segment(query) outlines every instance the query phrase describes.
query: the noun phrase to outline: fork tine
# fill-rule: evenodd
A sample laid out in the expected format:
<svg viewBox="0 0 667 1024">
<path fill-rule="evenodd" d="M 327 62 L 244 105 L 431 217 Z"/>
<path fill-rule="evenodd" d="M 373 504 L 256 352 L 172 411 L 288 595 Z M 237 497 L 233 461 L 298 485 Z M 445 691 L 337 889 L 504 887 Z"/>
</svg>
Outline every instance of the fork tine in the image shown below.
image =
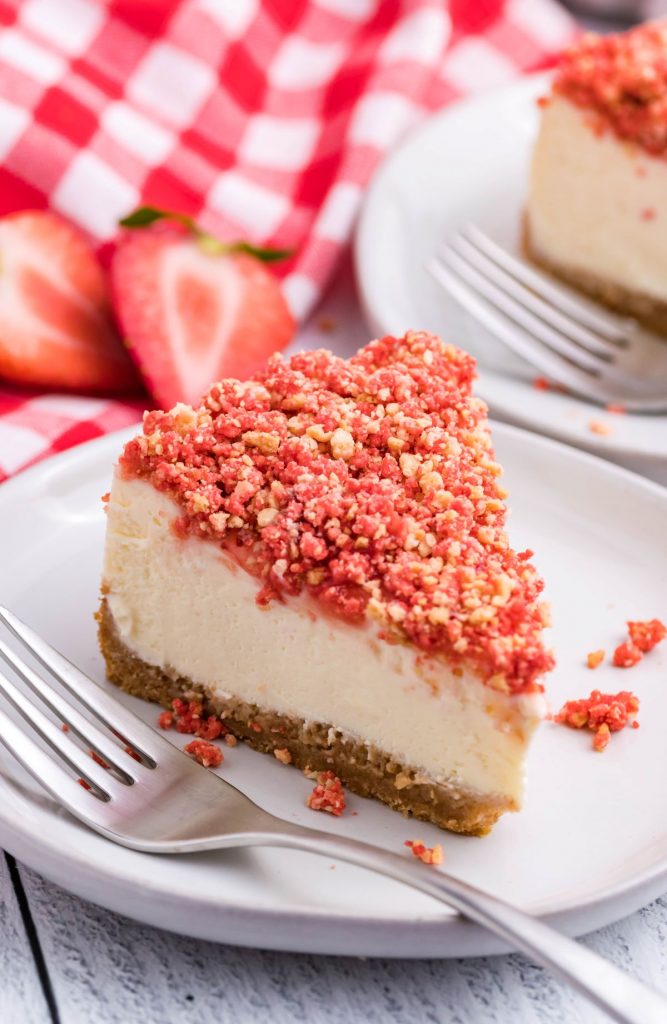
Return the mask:
<svg viewBox="0 0 667 1024">
<path fill-rule="evenodd" d="M 113 740 L 79 712 L 76 707 L 66 701 L 46 680 L 41 678 L 13 651 L 2 641 L 0 641 L 0 655 L 15 671 L 38 697 L 61 719 L 82 742 L 110 765 L 126 784 L 132 784 L 133 776 L 118 763 L 128 760 L 128 756 Z M 137 762 L 132 760 L 132 764 L 136 770 Z"/>
<path fill-rule="evenodd" d="M 512 255 L 495 242 L 475 225 L 467 225 L 463 233 L 471 242 L 523 284 L 538 293 L 549 302 L 576 319 L 582 324 L 605 336 L 611 341 L 623 346 L 627 345 L 631 339 L 627 335 L 634 322 L 598 308 L 593 303 L 577 297 L 567 288 L 556 283 L 546 275 L 531 267 L 522 260 Z"/>
<path fill-rule="evenodd" d="M 57 757 L 62 761 L 76 774 L 95 787 L 103 797 L 107 799 L 127 789 L 126 785 L 113 776 L 110 772 L 95 762 L 91 756 L 80 749 L 12 682 L 0 671 L 0 691 L 44 741 L 49 745 Z M 52 765 L 54 759 L 49 759 Z"/>
<path fill-rule="evenodd" d="M 579 368 L 596 375 L 600 373 L 602 366 L 601 360 L 582 349 L 522 306 L 520 302 L 513 298 L 492 282 L 455 250 L 448 246 L 441 256 L 441 261 L 459 277 L 469 284 L 480 295 L 530 334 L 533 338 L 557 352 Z"/>
<path fill-rule="evenodd" d="M 0 619 L 40 662 L 71 693 L 109 729 L 125 743 L 133 747 L 143 756 L 150 767 L 154 767 L 161 752 L 171 751 L 171 745 L 146 724 L 136 715 L 107 693 L 54 648 L 40 637 L 26 624 L 5 607 L 0 605 Z"/>
<path fill-rule="evenodd" d="M 453 248 L 491 281 L 502 289 L 504 293 L 515 299 L 545 322 L 588 351 L 610 362 L 619 353 L 619 344 L 606 339 L 564 314 L 550 302 L 546 301 L 519 281 L 478 248 L 463 234 L 459 234 L 451 243 Z"/>
<path fill-rule="evenodd" d="M 50 791 L 56 799 L 63 802 L 78 814 L 84 814 L 91 797 L 98 798 L 95 786 L 88 792 L 59 762 L 41 747 L 28 733 L 9 717 L 4 710 L 0 707 L 0 742 L 40 784 Z"/>
<path fill-rule="evenodd" d="M 433 277 L 480 323 L 512 350 L 554 381 L 558 381 L 569 389 L 589 398 L 593 397 L 604 403 L 610 400 L 609 392 L 598 387 L 596 377 L 567 363 L 559 356 L 538 344 L 532 336 L 514 324 L 478 296 L 476 292 L 439 261 L 432 260 L 428 268 Z"/>
</svg>

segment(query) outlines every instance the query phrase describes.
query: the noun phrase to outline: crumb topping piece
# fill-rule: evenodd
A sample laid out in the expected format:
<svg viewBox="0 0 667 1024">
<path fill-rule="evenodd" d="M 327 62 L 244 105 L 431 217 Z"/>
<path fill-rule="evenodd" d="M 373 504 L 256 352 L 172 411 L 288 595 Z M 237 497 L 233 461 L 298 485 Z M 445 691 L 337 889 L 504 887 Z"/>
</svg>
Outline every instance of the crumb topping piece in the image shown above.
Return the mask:
<svg viewBox="0 0 667 1024">
<path fill-rule="evenodd" d="M 471 356 L 431 335 L 413 332 L 400 339 L 388 337 L 371 343 L 348 361 L 323 350 L 297 353 L 288 361 L 274 355 L 263 373 L 247 381 L 226 380 L 213 385 L 197 410 L 179 404 L 169 412 L 146 413 L 143 434 L 128 444 L 120 462 L 123 474 L 145 478 L 177 500 L 183 512 L 173 527 L 180 536 L 194 535 L 216 541 L 259 578 L 258 601 L 262 604 L 307 592 L 333 613 L 355 622 L 371 616 L 385 639 L 411 642 L 427 653 L 443 651 L 451 659 L 466 663 L 491 686 L 510 693 L 540 690 L 539 677 L 554 664 L 540 641 L 547 614 L 539 599 L 543 586 L 527 552 L 513 552 L 505 530 L 505 496 L 492 446 L 484 403 L 471 393 L 476 363 Z"/>
<path fill-rule="evenodd" d="M 630 668 L 637 664 L 643 657 L 643 653 L 636 645 L 629 641 L 625 641 L 617 646 L 614 652 L 612 661 L 615 667 L 624 668 Z"/>
<path fill-rule="evenodd" d="M 318 773 L 306 772 L 307 777 L 315 779 L 316 784 L 312 792 L 308 797 L 306 802 L 308 807 L 313 810 L 327 812 L 337 817 L 342 815 L 346 807 L 345 793 L 340 780 L 332 771 L 328 770 Z"/>
<path fill-rule="evenodd" d="M 629 639 L 620 644 L 614 651 L 613 663 L 616 667 L 627 668 L 632 667 L 642 660 L 645 654 L 649 652 L 667 636 L 667 628 L 658 618 L 646 621 L 627 621 Z"/>
<path fill-rule="evenodd" d="M 184 751 L 191 756 L 206 768 L 215 768 L 220 766 L 224 760 L 224 756 L 220 748 L 210 742 L 200 739 L 196 739 L 191 741 L 184 747 Z"/>
<path fill-rule="evenodd" d="M 610 128 L 621 138 L 637 144 L 655 156 L 663 156 L 667 150 L 667 20 L 642 25 L 627 32 L 601 36 L 591 33 L 585 34 L 562 57 L 553 90 L 596 116 L 592 127 L 601 133 Z"/>
<path fill-rule="evenodd" d="M 612 732 L 617 732 L 629 725 L 633 728 L 639 727 L 635 717 L 639 709 L 639 698 L 629 691 L 622 691 L 616 694 L 606 694 L 594 689 L 588 698 L 567 701 L 554 718 L 555 722 L 576 729 L 587 728 L 594 733 L 593 746 L 599 753 L 606 748 Z"/>
<path fill-rule="evenodd" d="M 588 653 L 587 658 L 587 665 L 589 669 L 594 670 L 603 662 L 605 656 L 605 652 L 602 648 Z"/>
<path fill-rule="evenodd" d="M 172 728 L 175 720 L 173 712 L 167 710 L 160 713 L 157 720 L 158 727 L 164 730 L 168 730 Z"/>
<path fill-rule="evenodd" d="M 422 841 L 418 840 L 406 840 L 404 844 L 406 847 L 410 848 L 413 855 L 427 865 L 437 866 L 443 863 L 444 857 L 441 844 L 437 844 L 433 847 L 426 847 Z"/>
<path fill-rule="evenodd" d="M 658 618 L 646 621 L 628 621 L 627 624 L 629 636 L 632 643 L 644 653 L 648 653 L 667 636 L 667 628 Z"/>
<path fill-rule="evenodd" d="M 217 739 L 228 731 L 222 721 L 214 715 L 204 716 L 202 702 L 195 700 L 185 701 L 176 697 L 172 702 L 173 714 L 173 721 L 178 732 L 195 734 L 199 738 L 210 741 Z"/>
<path fill-rule="evenodd" d="M 160 713 L 157 720 L 157 725 L 162 729 L 167 730 L 174 728 L 179 732 L 185 734 L 193 734 L 202 739 L 212 741 L 221 737 L 228 738 L 229 732 L 228 728 L 220 718 L 214 715 L 204 715 L 201 701 L 194 699 L 187 701 L 175 697 L 172 701 L 172 710 L 167 710 Z"/>
</svg>

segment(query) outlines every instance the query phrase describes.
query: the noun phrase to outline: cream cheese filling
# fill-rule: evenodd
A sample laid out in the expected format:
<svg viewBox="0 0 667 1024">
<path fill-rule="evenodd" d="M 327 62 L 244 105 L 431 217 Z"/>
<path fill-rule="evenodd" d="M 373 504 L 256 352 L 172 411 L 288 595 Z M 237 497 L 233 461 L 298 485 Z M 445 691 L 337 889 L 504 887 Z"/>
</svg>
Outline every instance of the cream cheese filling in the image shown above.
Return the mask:
<svg viewBox="0 0 667 1024">
<path fill-rule="evenodd" d="M 537 255 L 565 268 L 591 273 L 601 279 L 662 301 L 667 301 L 667 161 L 653 157 L 638 147 L 621 140 L 610 130 L 601 135 L 592 128 L 592 115 L 561 96 L 554 96 L 543 110 L 539 134 L 533 157 L 528 206 L 528 216 L 531 244 Z"/>
<path fill-rule="evenodd" d="M 121 639 L 135 654 L 150 664 L 175 671 L 220 696 L 232 695 L 276 712 L 330 725 L 382 750 L 439 781 L 452 780 L 483 792 L 508 794 L 520 803 L 523 780 L 523 758 L 529 738 L 545 711 L 542 695 L 509 696 L 489 689 L 468 673 L 457 678 L 442 659 L 420 657 L 412 646 L 392 645 L 378 639 L 376 625 L 355 626 L 323 614 L 314 600 L 304 597 L 260 608 L 254 601 L 259 583 L 211 541 L 177 537 L 169 525 L 180 512 L 173 500 L 143 480 L 114 478 L 109 504 L 104 575 L 108 603 Z"/>
</svg>

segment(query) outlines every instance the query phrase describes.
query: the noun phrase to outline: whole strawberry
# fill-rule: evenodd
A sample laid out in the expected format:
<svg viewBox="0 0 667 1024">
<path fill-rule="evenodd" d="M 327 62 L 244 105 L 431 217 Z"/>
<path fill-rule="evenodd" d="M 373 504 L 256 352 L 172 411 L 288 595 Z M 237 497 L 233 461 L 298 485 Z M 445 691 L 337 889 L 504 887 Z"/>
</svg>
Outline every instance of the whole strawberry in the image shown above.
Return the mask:
<svg viewBox="0 0 667 1024">
<path fill-rule="evenodd" d="M 167 410 L 179 401 L 195 404 L 212 382 L 227 377 L 243 379 L 262 367 L 270 354 L 286 347 L 294 332 L 294 322 L 277 280 L 263 264 L 289 255 L 285 251 L 256 248 L 244 242 L 224 243 L 199 229 L 189 217 L 144 206 L 120 222 L 127 230 L 120 240 L 112 261 L 111 274 L 114 307 L 125 342 L 156 402 Z"/>
<path fill-rule="evenodd" d="M 23 211 L 0 218 L 0 379 L 28 386 L 101 393 L 137 391 L 140 386 L 137 374 L 115 331 L 107 282 L 102 270 L 84 237 L 61 217 L 46 211 Z"/>
</svg>

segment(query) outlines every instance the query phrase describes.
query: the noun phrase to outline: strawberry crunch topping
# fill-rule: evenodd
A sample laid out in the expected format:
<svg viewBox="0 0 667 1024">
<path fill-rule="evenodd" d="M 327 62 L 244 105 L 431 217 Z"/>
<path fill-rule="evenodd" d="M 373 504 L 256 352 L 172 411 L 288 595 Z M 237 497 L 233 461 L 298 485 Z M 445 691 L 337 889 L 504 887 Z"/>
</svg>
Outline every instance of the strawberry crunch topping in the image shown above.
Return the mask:
<svg viewBox="0 0 667 1024">
<path fill-rule="evenodd" d="M 123 474 L 145 478 L 177 501 L 183 511 L 173 526 L 179 536 L 194 535 L 216 541 L 262 581 L 257 600 L 262 604 L 307 592 L 333 613 L 352 621 L 375 620 L 385 639 L 412 643 L 427 653 L 445 652 L 448 658 L 469 665 L 493 688 L 512 693 L 542 690 L 538 678 L 554 664 L 540 640 L 547 613 L 539 598 L 544 585 L 530 561 L 531 552 L 514 553 L 505 532 L 506 508 L 483 402 L 471 395 L 476 363 L 471 356 L 429 334 L 411 332 L 401 339 L 387 337 L 371 343 L 348 361 L 323 350 L 295 354 L 288 362 L 274 355 L 265 371 L 248 381 L 226 380 L 213 385 L 197 410 L 179 404 L 169 412 L 146 413 L 143 435 L 128 443 L 120 462 Z"/>
<path fill-rule="evenodd" d="M 637 729 L 638 723 L 633 719 L 639 709 L 639 700 L 632 692 L 622 691 L 616 694 L 606 694 L 594 689 L 588 698 L 566 702 L 554 718 L 554 722 L 578 729 L 586 728 L 594 732 L 593 747 L 600 752 L 607 746 L 612 732 L 618 732 L 627 725 Z"/>
<path fill-rule="evenodd" d="M 667 628 L 659 619 L 653 619 L 648 621 L 627 621 L 628 631 L 632 643 L 644 653 L 649 652 L 667 636 Z"/>
<path fill-rule="evenodd" d="M 629 668 L 634 666 L 643 658 L 643 654 L 637 646 L 627 641 L 620 644 L 615 650 L 613 656 L 613 666 L 621 668 Z"/>
<path fill-rule="evenodd" d="M 625 33 L 602 36 L 586 34 L 563 56 L 554 84 L 554 91 L 595 115 L 594 129 L 602 133 L 609 127 L 621 138 L 635 143 L 654 155 L 663 156 L 667 150 L 667 20 L 645 24 Z"/>
<path fill-rule="evenodd" d="M 205 740 L 197 739 L 190 742 L 183 748 L 185 752 L 191 756 L 205 767 L 218 768 L 224 760 L 223 752 L 212 743 Z"/>
<path fill-rule="evenodd" d="M 620 644 L 614 652 L 613 663 L 616 667 L 627 668 L 634 666 L 650 651 L 667 636 L 667 628 L 658 618 L 646 621 L 627 621 L 629 640 Z"/>
<path fill-rule="evenodd" d="M 345 793 L 340 780 L 331 770 L 317 773 L 307 773 L 309 777 L 316 779 L 316 785 L 306 801 L 308 807 L 313 810 L 327 812 L 337 817 L 342 815 L 346 807 Z"/>
<path fill-rule="evenodd" d="M 588 668 L 594 670 L 601 664 L 605 656 L 605 651 L 601 649 L 594 651 L 587 654 L 587 664 Z"/>
<path fill-rule="evenodd" d="M 195 700 L 185 701 L 180 698 L 173 698 L 172 703 L 172 711 L 167 710 L 160 713 L 157 720 L 158 726 L 166 731 L 172 728 L 183 734 L 194 734 L 199 738 L 210 741 L 223 737 L 227 741 L 230 737 L 229 730 L 222 720 L 214 715 L 204 716 L 202 702 Z"/>
<path fill-rule="evenodd" d="M 439 865 L 443 863 L 444 857 L 442 847 L 439 843 L 431 848 L 425 846 L 424 842 L 417 840 L 406 840 L 404 845 L 411 849 L 413 855 L 424 863 L 430 865 Z"/>
<path fill-rule="evenodd" d="M 196 700 L 186 701 L 176 697 L 172 702 L 173 714 L 167 712 L 160 716 L 158 720 L 162 728 L 170 728 L 173 724 L 178 732 L 194 734 L 198 737 L 209 741 L 217 739 L 228 731 L 223 722 L 217 717 L 213 715 L 204 717 L 202 703 Z M 171 725 L 163 724 L 163 721 L 168 721 L 171 716 Z"/>
</svg>

